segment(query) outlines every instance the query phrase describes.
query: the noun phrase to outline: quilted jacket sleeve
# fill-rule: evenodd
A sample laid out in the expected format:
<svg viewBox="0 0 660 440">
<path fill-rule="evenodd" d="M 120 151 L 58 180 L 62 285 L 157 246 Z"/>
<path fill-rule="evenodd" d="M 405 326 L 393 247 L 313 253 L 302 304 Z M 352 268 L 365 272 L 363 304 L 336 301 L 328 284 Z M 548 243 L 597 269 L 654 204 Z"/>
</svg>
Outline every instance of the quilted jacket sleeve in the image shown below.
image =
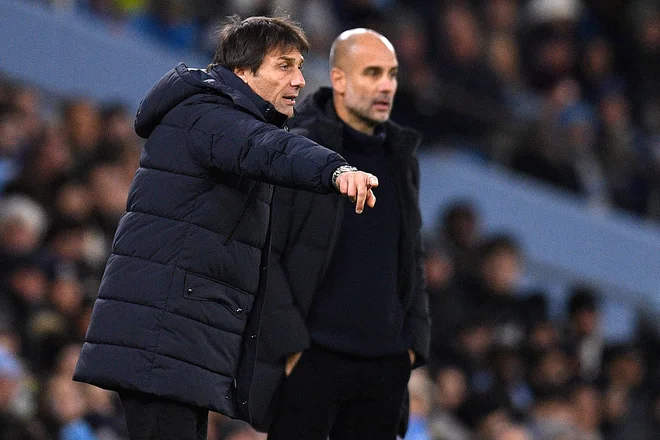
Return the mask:
<svg viewBox="0 0 660 440">
<path fill-rule="evenodd" d="M 320 193 L 328 193 L 334 190 L 331 181 L 332 171 L 347 163 L 339 154 L 323 147 L 305 137 L 290 133 L 271 124 L 258 120 L 246 113 L 228 106 L 221 106 L 210 112 L 196 126 L 192 134 L 203 148 L 210 145 L 208 155 L 210 166 L 217 169 L 273 184 Z"/>
</svg>

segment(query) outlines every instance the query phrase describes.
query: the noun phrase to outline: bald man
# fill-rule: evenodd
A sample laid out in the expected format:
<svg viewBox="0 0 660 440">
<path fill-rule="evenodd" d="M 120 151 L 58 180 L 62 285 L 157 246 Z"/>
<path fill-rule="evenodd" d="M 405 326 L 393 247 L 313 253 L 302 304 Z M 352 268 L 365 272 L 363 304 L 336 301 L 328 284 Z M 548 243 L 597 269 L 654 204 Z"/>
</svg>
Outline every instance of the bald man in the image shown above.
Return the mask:
<svg viewBox="0 0 660 440">
<path fill-rule="evenodd" d="M 424 364 L 427 355 L 429 335 L 427 300 L 422 288 L 422 265 L 420 245 L 420 213 L 418 203 L 419 172 L 415 152 L 420 140 L 420 134 L 389 121 L 397 86 L 398 63 L 393 45 L 382 35 L 370 29 L 353 29 L 340 34 L 332 46 L 330 56 L 332 88 L 321 88 L 302 103 L 291 123 L 292 130 L 342 154 L 351 164 L 379 176 L 378 202 L 375 208 L 358 216 L 340 196 L 320 196 L 278 187 L 273 200 L 271 263 L 269 269 L 267 309 L 261 320 L 269 340 L 260 340 L 262 365 L 280 365 L 277 395 L 270 409 L 275 413 L 269 431 L 269 440 L 393 440 L 407 420 L 407 405 L 402 405 L 411 368 Z"/>
</svg>

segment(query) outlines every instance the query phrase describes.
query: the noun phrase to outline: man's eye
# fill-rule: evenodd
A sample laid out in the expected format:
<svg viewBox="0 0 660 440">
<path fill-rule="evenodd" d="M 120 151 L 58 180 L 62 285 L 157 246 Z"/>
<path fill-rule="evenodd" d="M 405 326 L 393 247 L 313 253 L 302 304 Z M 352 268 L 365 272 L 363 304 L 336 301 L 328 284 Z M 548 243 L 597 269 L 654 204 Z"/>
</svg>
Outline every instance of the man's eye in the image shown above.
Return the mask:
<svg viewBox="0 0 660 440">
<path fill-rule="evenodd" d="M 284 64 L 279 67 L 283 70 L 288 70 L 290 66 L 288 64 Z"/>
</svg>

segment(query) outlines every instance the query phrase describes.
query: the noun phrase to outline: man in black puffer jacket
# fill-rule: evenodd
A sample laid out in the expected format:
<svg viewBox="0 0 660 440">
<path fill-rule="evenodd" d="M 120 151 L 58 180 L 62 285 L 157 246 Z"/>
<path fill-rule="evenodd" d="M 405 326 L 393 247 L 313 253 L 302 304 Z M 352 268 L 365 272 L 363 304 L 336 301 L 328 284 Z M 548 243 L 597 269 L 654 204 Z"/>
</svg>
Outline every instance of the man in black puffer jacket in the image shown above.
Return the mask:
<svg viewBox="0 0 660 440">
<path fill-rule="evenodd" d="M 282 128 L 305 81 L 300 70 L 308 43 L 301 29 L 286 18 L 253 17 L 242 21 L 235 16 L 221 31 L 218 53 L 207 71 L 189 69 L 182 63 L 163 77 L 142 101 L 135 123 L 136 133 L 147 139 L 128 198 L 127 212 L 120 221 L 75 374 L 74 379 L 118 391 L 124 405 L 130 439 L 205 439 L 208 409 L 252 422 L 253 408 L 259 407 L 260 392 L 253 387 L 253 374 L 260 335 L 260 322 L 270 246 L 270 205 L 274 184 L 320 193 L 341 192 L 356 202 L 356 211 L 361 212 L 365 204 L 372 208 L 376 200 L 370 188 L 379 185 L 374 175 L 355 170 L 338 154 Z"/>
<path fill-rule="evenodd" d="M 397 85 L 397 59 L 391 43 L 381 35 L 368 29 L 354 29 L 342 33 L 333 44 L 330 57 L 332 89 L 322 88 L 303 102 L 292 122 L 292 129 L 341 153 L 352 163 L 379 176 L 378 206 L 358 217 L 339 196 L 314 194 L 283 188 L 276 189 L 273 201 L 273 250 L 262 325 L 264 329 L 264 349 L 260 350 L 259 365 L 288 357 L 286 371 L 270 381 L 270 392 L 276 394 L 277 381 L 282 382 L 275 404 L 275 415 L 269 430 L 269 440 L 347 440 L 394 440 L 398 431 L 404 433 L 407 420 L 406 404 L 402 405 L 411 368 L 423 364 L 428 354 L 429 322 L 427 299 L 423 287 L 420 210 L 418 205 L 419 171 L 415 151 L 420 142 L 419 133 L 388 121 Z"/>
</svg>

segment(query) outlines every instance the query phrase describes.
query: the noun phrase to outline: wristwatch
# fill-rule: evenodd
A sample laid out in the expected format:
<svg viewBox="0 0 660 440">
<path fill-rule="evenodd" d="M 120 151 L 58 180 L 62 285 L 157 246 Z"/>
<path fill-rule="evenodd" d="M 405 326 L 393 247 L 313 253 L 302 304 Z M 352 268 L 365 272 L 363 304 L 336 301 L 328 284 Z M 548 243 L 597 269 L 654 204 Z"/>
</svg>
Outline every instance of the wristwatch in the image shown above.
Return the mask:
<svg viewBox="0 0 660 440">
<path fill-rule="evenodd" d="M 338 190 L 340 189 L 337 185 L 337 178 L 338 178 L 340 174 L 347 172 L 355 172 L 359 170 L 355 167 L 348 165 L 342 165 L 335 169 L 335 170 L 332 175 L 331 180 L 334 187 Z"/>
</svg>

